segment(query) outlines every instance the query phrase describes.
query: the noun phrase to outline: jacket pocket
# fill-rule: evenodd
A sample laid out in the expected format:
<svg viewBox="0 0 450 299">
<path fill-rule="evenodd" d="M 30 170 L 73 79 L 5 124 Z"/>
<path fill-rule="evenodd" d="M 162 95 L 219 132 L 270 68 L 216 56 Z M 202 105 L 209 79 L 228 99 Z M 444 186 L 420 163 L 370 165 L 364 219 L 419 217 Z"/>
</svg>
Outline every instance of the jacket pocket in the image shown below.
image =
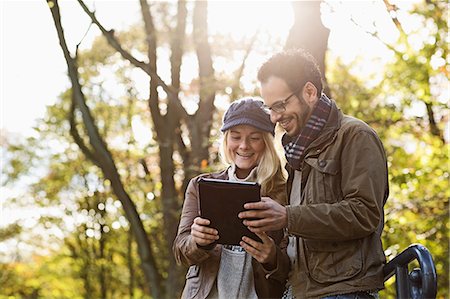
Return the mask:
<svg viewBox="0 0 450 299">
<path fill-rule="evenodd" d="M 311 278 L 320 283 L 329 283 L 343 281 L 352 278 L 361 272 L 363 264 L 361 244 L 361 240 L 356 240 L 342 242 L 338 242 L 315 240 L 304 240 L 307 260 L 306 260 Z"/>
<path fill-rule="evenodd" d="M 310 168 L 310 169 L 305 186 L 305 192 L 307 200 L 306 204 L 317 203 L 336 203 L 341 197 L 339 169 L 340 165 L 338 160 L 331 159 L 311 158 L 305 158 L 305 162 Z"/>
<path fill-rule="evenodd" d="M 183 291 L 182 298 L 194 298 L 197 294 L 199 290 L 200 286 L 200 276 L 199 278 L 200 271 L 200 267 L 197 265 L 193 265 L 191 266 L 190 266 L 186 275 L 186 283 Z"/>
</svg>

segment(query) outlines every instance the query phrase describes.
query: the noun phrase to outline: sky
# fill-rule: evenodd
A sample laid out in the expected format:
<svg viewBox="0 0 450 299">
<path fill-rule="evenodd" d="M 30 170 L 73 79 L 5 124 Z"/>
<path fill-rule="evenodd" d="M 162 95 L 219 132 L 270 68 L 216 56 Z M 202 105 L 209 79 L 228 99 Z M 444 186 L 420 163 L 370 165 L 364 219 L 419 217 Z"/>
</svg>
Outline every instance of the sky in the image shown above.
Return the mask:
<svg viewBox="0 0 450 299">
<path fill-rule="evenodd" d="M 59 94 L 70 86 L 67 75 L 65 62 L 59 44 L 51 15 L 45 0 L 4 0 L 0 2 L 1 20 L 0 51 L 1 70 L 0 83 L 1 111 L 0 128 L 10 132 L 29 135 L 36 118 L 44 116 L 46 106 L 55 102 Z M 218 31 L 230 31 L 237 35 L 251 35 L 259 25 L 275 34 L 286 35 L 293 21 L 290 1 L 222 1 L 212 0 L 209 9 L 210 13 L 209 26 Z M 368 40 L 368 36 L 347 21 L 347 16 L 336 13 L 331 16 L 324 13 L 324 23 L 333 28 L 330 36 L 329 47 L 343 56 L 344 60 L 351 60 L 357 53 L 382 51 L 382 47 L 372 40 L 373 46 L 367 48 L 367 43 L 342 42 L 342 38 L 348 38 L 350 29 L 355 40 Z M 90 0 L 85 2 L 92 8 L 95 6 L 98 17 L 107 28 L 123 29 L 140 20 L 138 1 L 124 0 Z M 60 2 L 63 24 L 69 47 L 73 50 L 78 42 L 83 39 L 82 47 L 88 47 L 99 32 L 93 25 L 87 35 L 83 38 L 89 26 L 90 22 L 75 0 L 65 0 Z M 370 1 L 340 1 L 341 11 L 352 11 L 356 14 L 364 14 Z M 378 6 L 378 10 L 371 9 L 373 14 L 383 14 L 383 7 Z"/>
<path fill-rule="evenodd" d="M 46 105 L 54 103 L 60 93 L 70 86 L 67 75 L 67 69 L 63 55 L 60 48 L 50 11 L 47 6 L 45 0 L 4 0 L 0 1 L 1 19 L 0 62 L 1 68 L 0 84 L 1 96 L 1 118 L 0 127 L 10 132 L 29 134 L 35 119 L 44 116 Z M 137 5 L 129 5 L 138 1 L 97 1 L 96 6 L 102 19 L 105 23 L 119 29 L 127 27 L 135 21 L 135 17 L 137 12 Z M 81 40 L 89 26 L 89 21 L 77 3 L 73 1 L 61 1 L 61 9 L 63 24 L 69 45 L 73 49 L 77 42 Z M 90 44 L 98 32 L 94 29 L 85 39 L 85 45 Z"/>
</svg>

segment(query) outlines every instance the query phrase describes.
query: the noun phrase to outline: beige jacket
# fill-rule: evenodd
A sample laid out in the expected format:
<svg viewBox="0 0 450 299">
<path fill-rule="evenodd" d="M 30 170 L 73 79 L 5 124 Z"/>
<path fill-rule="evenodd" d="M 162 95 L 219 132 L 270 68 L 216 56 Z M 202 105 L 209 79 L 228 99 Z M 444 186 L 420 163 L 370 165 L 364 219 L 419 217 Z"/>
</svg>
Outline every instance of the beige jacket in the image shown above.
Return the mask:
<svg viewBox="0 0 450 299">
<path fill-rule="evenodd" d="M 192 179 L 187 188 L 180 222 L 177 235 L 173 246 L 173 250 L 175 257 L 178 262 L 190 267 L 186 276 L 186 283 L 183 291 L 182 298 L 206 298 L 212 288 L 219 269 L 221 253 L 221 245 L 216 245 L 209 249 L 199 248 L 190 235 L 190 228 L 195 217 L 199 216 L 198 181 L 200 177 L 207 177 L 228 180 L 228 175 L 226 170 L 222 172 L 202 175 Z M 273 271 L 266 271 L 262 265 L 253 258 L 252 263 L 255 286 L 255 290 L 259 298 L 280 298 L 284 290 L 290 266 L 289 259 L 286 252 L 287 238 L 284 236 L 282 231 L 267 232 L 274 240 L 277 245 L 277 268 Z M 285 184 L 280 184 L 275 191 L 263 196 L 268 196 L 282 204 L 286 204 L 286 199 Z"/>
<path fill-rule="evenodd" d="M 288 220 L 288 233 L 298 237 L 298 246 L 299 266 L 290 279 L 293 283 L 294 294 L 299 298 L 318 298 L 330 295 L 383 288 L 383 267 L 385 263 L 385 257 L 380 237 L 384 226 L 384 218 L 383 207 L 388 195 L 388 177 L 386 156 L 381 142 L 376 133 L 364 122 L 342 114 L 333 101 L 329 119 L 320 136 L 308 147 L 302 167 L 301 197 L 299 206 L 287 206 Z M 287 185 L 289 195 L 292 186 L 293 170 L 288 168 L 289 176 Z"/>
</svg>

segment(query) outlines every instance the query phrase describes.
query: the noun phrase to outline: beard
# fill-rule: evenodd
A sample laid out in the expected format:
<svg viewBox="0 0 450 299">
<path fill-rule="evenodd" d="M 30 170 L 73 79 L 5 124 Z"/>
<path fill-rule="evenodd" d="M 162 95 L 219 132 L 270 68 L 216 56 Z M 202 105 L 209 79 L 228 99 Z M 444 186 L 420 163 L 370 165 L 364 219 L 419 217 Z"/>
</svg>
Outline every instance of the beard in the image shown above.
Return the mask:
<svg viewBox="0 0 450 299">
<path fill-rule="evenodd" d="M 300 105 L 302 109 L 301 110 L 300 114 L 298 114 L 299 119 L 299 123 L 298 123 L 300 131 L 299 130 L 299 134 L 301 131 L 306 125 L 312 112 L 312 109 L 307 103 L 304 99 L 303 96 L 301 96 L 297 99 L 299 99 Z"/>
</svg>

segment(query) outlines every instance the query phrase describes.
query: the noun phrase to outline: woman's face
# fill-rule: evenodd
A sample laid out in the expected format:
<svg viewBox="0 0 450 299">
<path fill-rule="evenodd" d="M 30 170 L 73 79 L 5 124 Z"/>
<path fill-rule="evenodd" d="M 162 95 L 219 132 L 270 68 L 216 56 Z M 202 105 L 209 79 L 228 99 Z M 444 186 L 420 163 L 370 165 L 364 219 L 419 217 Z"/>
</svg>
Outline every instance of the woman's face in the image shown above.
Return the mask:
<svg viewBox="0 0 450 299">
<path fill-rule="evenodd" d="M 229 133 L 227 136 L 227 149 L 231 155 L 231 157 L 236 166 L 236 176 L 241 179 L 247 177 L 253 168 L 257 166 L 262 156 L 265 149 L 265 144 L 263 138 L 263 132 L 249 125 L 238 125 L 229 129 Z"/>
</svg>

